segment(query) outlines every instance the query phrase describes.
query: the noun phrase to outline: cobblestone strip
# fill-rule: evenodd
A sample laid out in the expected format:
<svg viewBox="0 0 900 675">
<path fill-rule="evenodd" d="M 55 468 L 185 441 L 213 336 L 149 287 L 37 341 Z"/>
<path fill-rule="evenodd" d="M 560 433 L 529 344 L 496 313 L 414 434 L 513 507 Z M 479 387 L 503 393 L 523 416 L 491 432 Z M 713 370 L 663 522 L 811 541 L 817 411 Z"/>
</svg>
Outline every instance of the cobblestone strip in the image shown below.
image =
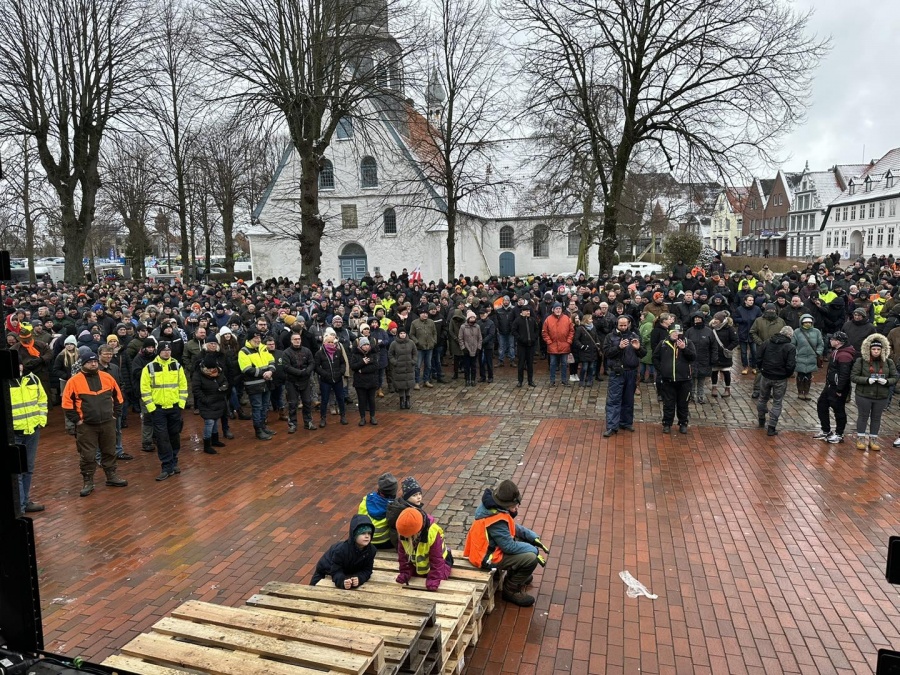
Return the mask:
<svg viewBox="0 0 900 675">
<path fill-rule="evenodd" d="M 462 548 L 468 528 L 472 521 L 484 489 L 491 486 L 498 478 L 512 478 L 521 462 L 541 419 L 524 419 L 514 416 L 502 420 L 487 440 L 477 451 L 446 495 L 442 502 L 433 509 L 432 514 L 444 529 L 447 543 L 454 548 Z"/>
</svg>

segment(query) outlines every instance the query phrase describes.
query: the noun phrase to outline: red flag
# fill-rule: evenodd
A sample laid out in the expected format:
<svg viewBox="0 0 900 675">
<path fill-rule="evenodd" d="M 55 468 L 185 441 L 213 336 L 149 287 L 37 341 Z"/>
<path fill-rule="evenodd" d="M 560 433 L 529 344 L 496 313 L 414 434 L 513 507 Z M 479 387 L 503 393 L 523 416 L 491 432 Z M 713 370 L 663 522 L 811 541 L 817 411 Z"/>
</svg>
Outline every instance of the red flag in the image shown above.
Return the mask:
<svg viewBox="0 0 900 675">
<path fill-rule="evenodd" d="M 409 282 L 412 284 L 417 283 L 421 283 L 423 279 L 422 274 L 420 270 L 420 265 L 418 265 L 409 276 Z"/>
</svg>

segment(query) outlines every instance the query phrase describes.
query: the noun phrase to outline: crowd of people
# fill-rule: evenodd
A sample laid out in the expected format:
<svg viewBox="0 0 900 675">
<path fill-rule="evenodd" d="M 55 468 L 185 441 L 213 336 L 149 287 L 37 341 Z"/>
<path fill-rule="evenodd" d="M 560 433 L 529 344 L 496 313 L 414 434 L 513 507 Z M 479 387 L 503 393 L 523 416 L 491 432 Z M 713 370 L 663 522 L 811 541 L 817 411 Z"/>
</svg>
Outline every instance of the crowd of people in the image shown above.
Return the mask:
<svg viewBox="0 0 900 675">
<path fill-rule="evenodd" d="M 251 420 L 256 440 L 266 442 L 277 432 L 269 425 L 274 416 L 287 423 L 287 433 L 325 429 L 330 413 L 346 425 L 350 405 L 358 409 L 358 425 L 378 425 L 377 408 L 388 394 L 396 394 L 400 409 L 410 409 L 418 392 L 462 377 L 467 388 L 494 383 L 494 368 L 516 367 L 516 387 L 535 386 L 535 359 L 547 359 L 550 385 L 590 387 L 608 377 L 605 436 L 634 430 L 634 402 L 639 382 L 652 382 L 663 410 L 662 430 L 688 432 L 690 404 L 731 397 L 732 372 L 754 376 L 753 393 L 760 426 L 775 435 L 789 379 L 795 379 L 798 400 L 810 400 L 810 384 L 816 371 L 824 371 L 824 387 L 816 402 L 823 441 L 842 443 L 847 420 L 845 405 L 856 384 L 858 449 L 879 450 L 880 419 L 893 393 L 900 356 L 900 267 L 891 256 L 844 262 L 835 254 L 778 276 L 767 267 L 729 271 L 720 256 L 704 269 L 678 263 L 665 275 L 491 277 L 417 282 L 405 271 L 322 285 L 280 278 L 244 283 L 156 283 L 129 281 L 75 285 L 44 283 L 5 287 L 6 345 L 18 353 L 23 377 L 13 385 L 22 411 L 16 430 L 29 453 L 29 473 L 20 482 L 23 510 L 33 512 L 44 508 L 28 496 L 39 431 L 46 423 L 47 405 L 62 404 L 67 431 L 77 437 L 85 497 L 93 492 L 96 465 L 105 470 L 107 487 L 126 487 L 117 466 L 133 458 L 121 443 L 131 412 L 140 414 L 142 451 L 158 453 L 161 481 L 180 474 L 178 459 L 184 410 L 202 418 L 204 452 L 215 455 L 233 435 L 234 420 Z"/>
</svg>

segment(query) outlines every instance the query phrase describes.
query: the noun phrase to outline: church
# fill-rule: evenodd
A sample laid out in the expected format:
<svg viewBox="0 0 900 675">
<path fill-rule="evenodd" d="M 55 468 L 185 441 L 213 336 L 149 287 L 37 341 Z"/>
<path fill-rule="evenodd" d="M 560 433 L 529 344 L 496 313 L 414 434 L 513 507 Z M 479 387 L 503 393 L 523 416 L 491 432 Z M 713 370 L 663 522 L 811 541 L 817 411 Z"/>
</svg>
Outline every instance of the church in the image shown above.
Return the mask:
<svg viewBox="0 0 900 675">
<path fill-rule="evenodd" d="M 372 101 L 359 117 L 342 118 L 321 164 L 318 188 L 320 213 L 325 221 L 320 278 L 324 280 L 359 279 L 366 275 L 419 268 L 425 281 L 448 278 L 446 200 L 441 188 L 428 179 L 423 168 L 423 149 L 434 148 L 434 126 L 442 123 L 446 94 L 433 76 L 425 95 L 427 114 L 419 113 L 412 100 L 404 97 L 402 75 L 393 71 L 383 76 L 393 95 L 386 100 Z M 487 199 L 468 198 L 461 206 L 455 237 L 455 272 L 485 278 L 493 275 L 574 274 L 581 242 L 575 227 L 580 214 L 560 217 L 533 206 L 533 187 L 537 181 L 534 140 L 527 138 L 485 139 L 483 145 L 490 149 L 478 170 L 500 187 Z M 300 160 L 291 145 L 282 154 L 271 181 L 253 212 L 253 223 L 247 232 L 255 277 L 300 276 Z M 588 260 L 596 265 L 597 247 L 588 250 Z"/>
</svg>

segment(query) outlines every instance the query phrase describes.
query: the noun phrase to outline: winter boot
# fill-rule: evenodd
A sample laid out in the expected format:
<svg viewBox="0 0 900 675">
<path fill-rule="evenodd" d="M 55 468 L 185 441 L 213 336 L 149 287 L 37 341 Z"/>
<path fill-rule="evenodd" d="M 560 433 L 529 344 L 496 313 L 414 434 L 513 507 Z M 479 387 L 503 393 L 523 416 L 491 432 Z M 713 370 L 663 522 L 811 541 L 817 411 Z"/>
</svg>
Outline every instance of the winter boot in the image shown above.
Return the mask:
<svg viewBox="0 0 900 675">
<path fill-rule="evenodd" d="M 360 418 L 358 425 L 359 426 L 365 426 L 366 424 L 366 419 L 364 415 Z"/>
<path fill-rule="evenodd" d="M 260 427 L 255 427 L 255 433 L 257 440 L 267 441 L 271 440 L 272 436 L 267 433 L 264 429 Z"/>
<path fill-rule="evenodd" d="M 83 474 L 83 486 L 80 492 L 80 496 L 83 497 L 89 496 L 93 492 L 94 488 L 93 476 Z"/>
<path fill-rule="evenodd" d="M 105 485 L 112 487 L 125 487 L 128 485 L 128 481 L 118 476 L 116 470 L 114 469 L 106 473 L 106 478 Z"/>
<path fill-rule="evenodd" d="M 861 451 L 865 451 L 869 449 L 868 435 L 864 434 L 857 434 L 856 448 Z"/>
<path fill-rule="evenodd" d="M 502 592 L 502 598 L 506 601 L 521 607 L 528 607 L 533 606 L 535 602 L 535 598 L 524 591 L 524 585 L 515 585 L 504 584 Z"/>
<path fill-rule="evenodd" d="M 380 387 L 379 387 L 376 393 L 376 396 L 379 398 L 384 398 L 384 396 L 385 396 L 382 388 Z"/>
<path fill-rule="evenodd" d="M 202 451 L 206 454 L 218 454 L 218 452 L 212 447 L 212 443 L 211 439 L 204 438 L 203 441 L 204 446 Z"/>
<path fill-rule="evenodd" d="M 345 425 L 349 424 L 348 423 L 346 416 L 346 414 L 342 414 L 340 417 L 340 424 Z"/>
<path fill-rule="evenodd" d="M 376 417 L 372 415 L 370 415 L 370 424 L 374 426 L 377 426 L 378 424 Z"/>
<path fill-rule="evenodd" d="M 881 450 L 881 448 L 878 442 L 878 436 L 869 435 L 869 451 L 877 452 Z"/>
<path fill-rule="evenodd" d="M 211 435 L 211 446 L 215 448 L 226 447 L 226 445 L 220 441 L 219 436 L 217 432 L 213 432 Z"/>
<path fill-rule="evenodd" d="M 237 414 L 237 418 L 240 420 L 250 420 L 252 419 L 252 415 L 245 413 L 242 407 L 238 407 Z"/>
<path fill-rule="evenodd" d="M 710 396 L 714 398 L 718 397 L 718 385 L 716 384 L 712 384 L 710 390 Z"/>
<path fill-rule="evenodd" d="M 768 426 L 767 429 L 767 436 L 774 436 L 778 434 L 777 430 L 775 426 Z"/>
<path fill-rule="evenodd" d="M 286 412 L 284 408 L 283 408 L 278 411 L 279 413 L 279 418 L 278 416 L 279 421 L 287 421 L 288 417 Z"/>
<path fill-rule="evenodd" d="M 731 395 L 731 388 L 730 386 L 726 386 L 723 393 L 723 397 L 730 397 Z"/>
<path fill-rule="evenodd" d="M 268 420 L 264 419 L 262 428 L 263 430 L 266 434 L 270 435 L 270 437 L 276 435 L 276 432 L 268 427 L 267 425 L 267 421 Z"/>
<path fill-rule="evenodd" d="M 296 424 L 294 424 L 289 422 L 287 432 L 288 434 L 292 434 L 296 432 L 297 428 Z"/>
</svg>

